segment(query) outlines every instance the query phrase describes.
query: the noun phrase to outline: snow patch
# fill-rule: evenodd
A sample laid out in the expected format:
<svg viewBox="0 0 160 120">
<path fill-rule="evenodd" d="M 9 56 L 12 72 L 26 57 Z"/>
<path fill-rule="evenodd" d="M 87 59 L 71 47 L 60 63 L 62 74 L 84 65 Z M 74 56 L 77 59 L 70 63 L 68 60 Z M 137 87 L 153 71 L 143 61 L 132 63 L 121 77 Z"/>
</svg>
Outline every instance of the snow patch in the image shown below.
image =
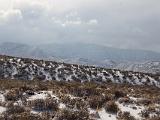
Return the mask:
<svg viewBox="0 0 160 120">
<path fill-rule="evenodd" d="M 105 109 L 102 109 L 102 110 L 98 112 L 100 117 L 100 119 L 98 120 L 117 120 L 116 115 L 117 114 L 110 114 L 105 111 Z"/>
<path fill-rule="evenodd" d="M 6 111 L 6 108 L 1 106 L 0 107 L 0 114 Z"/>
</svg>

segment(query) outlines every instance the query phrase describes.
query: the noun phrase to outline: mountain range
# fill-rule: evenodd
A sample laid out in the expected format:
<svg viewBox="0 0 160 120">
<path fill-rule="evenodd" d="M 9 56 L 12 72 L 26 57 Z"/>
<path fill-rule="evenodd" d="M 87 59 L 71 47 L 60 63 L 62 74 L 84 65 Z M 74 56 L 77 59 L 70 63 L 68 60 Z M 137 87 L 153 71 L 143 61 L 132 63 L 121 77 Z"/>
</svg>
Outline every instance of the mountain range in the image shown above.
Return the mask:
<svg viewBox="0 0 160 120">
<path fill-rule="evenodd" d="M 121 49 L 109 47 L 98 45 L 93 44 L 75 43 L 68 43 L 64 44 L 56 43 L 52 44 L 34 45 L 30 45 L 18 43 L 6 42 L 0 44 L 0 54 L 7 55 L 22 57 L 33 58 L 39 59 L 50 60 L 61 62 L 72 63 L 77 64 L 88 65 L 92 65 L 102 67 L 118 69 L 124 70 L 128 70 L 141 72 L 156 73 L 160 73 L 160 53 L 154 52 L 153 51 L 135 50 Z"/>
</svg>

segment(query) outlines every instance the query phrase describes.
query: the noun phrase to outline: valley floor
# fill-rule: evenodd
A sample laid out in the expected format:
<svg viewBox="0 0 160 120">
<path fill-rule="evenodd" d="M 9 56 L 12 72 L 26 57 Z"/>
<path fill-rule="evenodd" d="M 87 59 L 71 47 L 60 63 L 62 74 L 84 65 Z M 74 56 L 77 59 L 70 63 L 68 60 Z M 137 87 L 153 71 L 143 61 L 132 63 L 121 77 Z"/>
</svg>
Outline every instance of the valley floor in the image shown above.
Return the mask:
<svg viewBox="0 0 160 120">
<path fill-rule="evenodd" d="M 149 86 L 136 86 L 125 84 L 118 84 L 108 83 L 98 84 L 89 82 L 81 83 L 75 82 L 41 81 L 10 80 L 6 80 L 2 79 L 4 80 L 0 80 L 0 120 L 160 120 L 160 88 L 153 87 Z"/>
</svg>

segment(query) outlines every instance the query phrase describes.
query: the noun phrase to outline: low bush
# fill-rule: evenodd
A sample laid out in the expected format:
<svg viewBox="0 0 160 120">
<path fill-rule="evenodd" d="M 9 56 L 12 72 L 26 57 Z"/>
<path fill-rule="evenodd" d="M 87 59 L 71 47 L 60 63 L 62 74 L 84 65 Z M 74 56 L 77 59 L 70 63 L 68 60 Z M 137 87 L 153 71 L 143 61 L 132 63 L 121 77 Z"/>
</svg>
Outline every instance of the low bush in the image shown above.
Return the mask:
<svg viewBox="0 0 160 120">
<path fill-rule="evenodd" d="M 120 112 L 118 115 L 118 120 L 137 120 L 132 116 L 131 116 L 129 112 Z"/>
<path fill-rule="evenodd" d="M 28 112 L 24 112 L 24 113 L 13 114 L 9 115 L 5 113 L 1 115 L 0 116 L 0 120 L 47 120 L 49 119 L 41 118 L 41 116 L 34 114 L 32 114 Z"/>
<path fill-rule="evenodd" d="M 117 104 L 113 101 L 109 101 L 108 103 L 107 101 L 107 105 L 106 103 L 105 108 L 106 112 L 115 113 L 117 113 L 119 109 Z"/>
<path fill-rule="evenodd" d="M 5 96 L 5 100 L 10 101 L 15 101 L 19 99 L 21 96 L 22 98 L 22 93 L 17 89 L 13 89 L 11 90 L 4 95 Z"/>
<path fill-rule="evenodd" d="M 90 108 L 94 109 L 98 109 L 102 108 L 107 101 L 111 100 L 111 98 L 110 97 L 101 95 L 102 96 L 90 96 L 88 100 L 88 104 L 90 105 Z"/>
<path fill-rule="evenodd" d="M 66 109 L 64 110 L 62 110 L 59 114 L 57 118 L 57 120 L 89 120 L 89 113 L 88 112 L 83 110 L 79 111 L 68 110 Z"/>
<path fill-rule="evenodd" d="M 7 107 L 6 113 L 9 114 L 17 114 L 25 112 L 25 108 L 21 106 L 15 105 L 17 106 L 12 105 L 12 106 Z"/>
<path fill-rule="evenodd" d="M 58 109 L 58 102 L 56 100 L 52 99 L 37 99 L 32 102 L 33 109 L 40 111 L 45 110 L 46 110 L 49 111 L 47 110 L 52 111 L 57 111 Z"/>
<path fill-rule="evenodd" d="M 116 99 L 123 97 L 127 96 L 126 95 L 124 92 L 120 91 L 115 91 L 114 94 Z"/>
</svg>

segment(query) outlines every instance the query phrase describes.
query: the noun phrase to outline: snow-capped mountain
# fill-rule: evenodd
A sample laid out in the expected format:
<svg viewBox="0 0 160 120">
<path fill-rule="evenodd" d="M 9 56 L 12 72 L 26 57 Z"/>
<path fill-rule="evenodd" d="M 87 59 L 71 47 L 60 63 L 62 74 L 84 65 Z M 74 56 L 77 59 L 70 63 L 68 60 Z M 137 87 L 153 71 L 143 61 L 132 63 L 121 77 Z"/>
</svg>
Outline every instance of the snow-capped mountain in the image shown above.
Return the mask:
<svg viewBox="0 0 160 120">
<path fill-rule="evenodd" d="M 148 74 L 143 73 L 122 71 L 113 69 L 109 69 L 91 66 L 78 65 L 74 64 L 59 63 L 57 62 L 39 60 L 29 59 L 20 58 L 4 56 L 1 56 L 0 63 L 0 77 L 3 78 L 10 79 L 31 80 L 36 80 L 34 79 L 43 80 L 47 80 L 68 81 L 76 81 L 80 82 L 91 81 L 101 83 L 105 82 L 106 83 L 111 83 L 109 82 L 116 83 L 125 83 L 133 85 L 148 85 L 158 87 L 160 87 L 160 76 L 156 75 Z"/>
</svg>

